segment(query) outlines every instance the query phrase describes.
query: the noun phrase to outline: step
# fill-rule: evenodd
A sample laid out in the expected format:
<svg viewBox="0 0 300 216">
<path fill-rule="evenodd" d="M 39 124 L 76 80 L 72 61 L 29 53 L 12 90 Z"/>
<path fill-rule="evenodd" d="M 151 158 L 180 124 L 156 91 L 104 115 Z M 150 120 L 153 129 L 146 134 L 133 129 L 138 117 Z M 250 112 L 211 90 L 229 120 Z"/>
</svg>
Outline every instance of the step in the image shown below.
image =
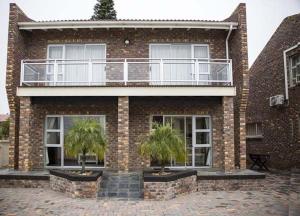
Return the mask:
<svg viewBox="0 0 300 216">
<path fill-rule="evenodd" d="M 99 187 L 98 196 L 99 199 L 115 198 L 120 199 L 125 199 L 132 200 L 139 199 L 143 198 L 143 182 L 142 173 L 136 172 L 129 172 L 123 173 L 109 172 L 107 171 L 103 173 L 102 179 Z"/>
</svg>

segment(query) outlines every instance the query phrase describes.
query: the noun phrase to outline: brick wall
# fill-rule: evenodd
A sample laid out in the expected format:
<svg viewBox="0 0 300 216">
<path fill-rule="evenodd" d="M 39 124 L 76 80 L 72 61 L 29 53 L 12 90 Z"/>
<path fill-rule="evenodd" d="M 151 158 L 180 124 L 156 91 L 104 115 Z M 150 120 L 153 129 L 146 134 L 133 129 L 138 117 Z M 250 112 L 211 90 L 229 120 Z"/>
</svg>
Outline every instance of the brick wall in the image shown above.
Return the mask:
<svg viewBox="0 0 300 216">
<path fill-rule="evenodd" d="M 238 22 L 239 25 L 237 30 L 233 31 L 230 37 L 229 42 L 229 56 L 232 60 L 233 76 L 234 85 L 236 86 L 237 95 L 234 99 L 234 114 L 235 124 L 234 122 L 235 130 L 235 157 L 236 165 L 243 169 L 246 168 L 246 130 L 245 126 L 246 122 L 246 109 L 248 97 L 249 89 L 249 82 L 248 59 L 247 30 L 246 13 L 246 5 L 243 3 L 241 3 L 227 20 L 228 21 L 233 21 Z"/>
<path fill-rule="evenodd" d="M 284 74 L 283 51 L 297 44 L 300 40 L 300 14 L 285 18 L 258 57 L 250 69 L 250 84 L 249 103 L 247 109 L 247 123 L 262 122 L 263 132 L 263 139 L 247 139 L 247 153 L 266 153 L 271 155 L 269 166 L 279 169 L 287 169 L 300 166 L 300 127 L 299 123 L 300 119 L 300 86 L 289 88 L 289 100 L 285 106 L 277 108 L 269 106 L 269 97 L 280 94 L 285 95 Z M 293 51 L 300 53 L 300 49 Z"/>
<path fill-rule="evenodd" d="M 10 111 L 10 135 L 9 139 L 10 143 L 9 150 L 9 168 L 18 168 L 18 159 L 19 133 L 19 100 L 16 96 L 16 88 L 19 84 L 20 80 L 20 61 L 25 58 L 26 54 L 25 42 L 27 34 L 26 32 L 19 32 L 17 22 L 22 21 L 30 21 L 17 5 L 12 3 L 11 5 L 10 3 L 9 22 L 8 36 L 7 59 L 6 84 L 6 89 L 8 100 L 9 107 Z"/>
</svg>

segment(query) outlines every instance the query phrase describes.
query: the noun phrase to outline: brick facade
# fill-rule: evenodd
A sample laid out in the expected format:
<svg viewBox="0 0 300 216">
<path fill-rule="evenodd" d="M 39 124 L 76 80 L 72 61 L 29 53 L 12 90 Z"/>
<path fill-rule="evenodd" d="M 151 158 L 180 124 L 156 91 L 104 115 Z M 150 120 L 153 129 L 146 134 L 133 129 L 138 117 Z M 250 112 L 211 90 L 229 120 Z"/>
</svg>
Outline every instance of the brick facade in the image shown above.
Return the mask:
<svg viewBox="0 0 300 216">
<path fill-rule="evenodd" d="M 237 88 L 237 96 L 234 100 L 234 114 L 231 109 L 232 105 L 223 107 L 222 97 L 95 97 L 42 97 L 22 98 L 16 97 L 16 89 L 19 84 L 21 59 L 45 59 L 47 55 L 47 44 L 77 43 L 99 43 L 106 44 L 106 58 L 149 58 L 149 43 L 183 43 L 208 44 L 211 59 L 226 59 L 226 49 L 225 42 L 228 31 L 221 30 L 187 29 L 83 29 L 46 30 L 21 31 L 17 29 L 17 21 L 29 19 L 24 16 L 15 4 L 11 4 L 8 53 L 7 76 L 7 89 L 12 118 L 11 128 L 10 163 L 11 168 L 17 168 L 19 161 L 21 170 L 42 169 L 44 165 L 44 123 L 46 115 L 55 114 L 63 115 L 82 114 L 88 115 L 97 114 L 106 116 L 106 128 L 109 143 L 106 158 L 106 167 L 123 170 L 132 169 L 139 169 L 144 166 L 149 166 L 149 160 L 142 160 L 137 151 L 140 137 L 149 132 L 151 116 L 159 114 L 164 115 L 200 115 L 204 114 L 211 115 L 213 125 L 212 129 L 213 167 L 222 168 L 228 165 L 230 171 L 234 165 L 234 161 L 244 169 L 245 147 L 245 121 L 243 113 L 247 97 L 248 78 L 247 63 L 247 45 L 245 4 L 241 4 L 228 20 L 240 23 L 238 29 L 232 31 L 229 43 L 229 53 L 233 63 L 234 84 Z M 124 46 L 124 37 L 131 41 L 129 46 Z M 230 155 L 225 158 L 225 154 L 235 154 L 233 152 L 239 152 L 235 159 Z M 223 129 L 224 124 L 236 127 L 227 130 Z M 233 149 L 225 148 L 224 139 Z M 231 123 L 222 122 L 226 119 Z M 230 111 L 229 115 L 225 114 Z"/>
<path fill-rule="evenodd" d="M 262 51 L 250 69 L 250 84 L 249 103 L 247 109 L 247 123 L 262 123 L 262 132 L 263 137 L 259 139 L 247 139 L 247 153 L 251 153 L 270 154 L 271 158 L 268 165 L 277 169 L 287 169 L 300 166 L 300 86 L 289 88 L 289 100 L 285 101 L 285 105 L 280 107 L 269 107 L 269 98 L 274 95 L 285 94 L 283 51 L 297 44 L 300 40 L 300 14 L 295 15 L 285 18 Z M 296 52 L 300 53 L 299 47 L 288 55 L 296 54 Z"/>
</svg>

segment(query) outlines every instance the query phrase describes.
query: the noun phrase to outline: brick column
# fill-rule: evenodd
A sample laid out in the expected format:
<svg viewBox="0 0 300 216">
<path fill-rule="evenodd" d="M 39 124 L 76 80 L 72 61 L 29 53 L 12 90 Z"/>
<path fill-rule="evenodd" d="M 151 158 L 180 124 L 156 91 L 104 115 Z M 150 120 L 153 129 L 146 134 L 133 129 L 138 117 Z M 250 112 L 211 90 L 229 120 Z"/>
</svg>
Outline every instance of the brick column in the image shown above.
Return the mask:
<svg viewBox="0 0 300 216">
<path fill-rule="evenodd" d="M 233 97 L 223 97 L 223 120 L 224 118 L 223 125 L 223 133 L 224 153 L 224 166 L 225 172 L 229 172 L 233 170 L 235 167 L 235 162 L 234 141 L 234 116 Z"/>
<path fill-rule="evenodd" d="M 31 153 L 32 153 L 32 144 L 30 140 L 30 136 L 31 130 L 30 132 L 31 123 L 30 125 L 32 113 L 31 101 L 30 97 L 21 97 L 20 100 L 20 113 L 19 134 L 19 170 L 26 171 L 32 170 L 32 166 L 33 160 Z"/>
<path fill-rule="evenodd" d="M 118 97 L 118 153 L 117 157 L 118 159 L 118 167 L 119 171 L 128 171 L 129 165 L 129 97 L 125 97 L 121 96 L 123 97 Z"/>
</svg>

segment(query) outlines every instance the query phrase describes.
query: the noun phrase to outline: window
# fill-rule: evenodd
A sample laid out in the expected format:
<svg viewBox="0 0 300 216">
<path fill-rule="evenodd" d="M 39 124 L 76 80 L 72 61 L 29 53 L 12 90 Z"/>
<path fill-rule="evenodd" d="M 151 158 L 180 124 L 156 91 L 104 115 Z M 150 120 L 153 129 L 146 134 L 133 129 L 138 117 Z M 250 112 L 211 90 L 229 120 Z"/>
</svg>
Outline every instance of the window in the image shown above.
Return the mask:
<svg viewBox="0 0 300 216">
<path fill-rule="evenodd" d="M 86 115 L 82 116 L 67 115 L 63 116 L 47 116 L 45 124 L 45 167 L 62 167 L 69 166 L 76 167 L 81 165 L 81 159 L 79 154 L 77 157 L 71 157 L 66 155 L 64 149 L 64 137 L 77 119 L 94 119 L 99 122 L 99 123 L 105 131 L 105 116 L 96 116 Z M 96 167 L 94 166 L 103 167 L 105 162 L 99 160 L 96 155 L 91 154 L 87 156 L 87 166 Z"/>
<path fill-rule="evenodd" d="M 246 125 L 246 137 L 249 138 L 257 138 L 262 137 L 262 123 L 250 123 Z"/>
<path fill-rule="evenodd" d="M 105 64 L 101 63 L 106 57 L 106 46 L 102 44 L 64 44 L 60 45 L 48 45 L 48 60 L 49 58 L 47 69 L 47 81 L 54 81 L 54 65 L 53 63 L 57 62 L 57 81 L 62 84 L 66 83 L 69 85 L 85 85 L 91 81 L 94 84 L 103 84 L 106 78 L 105 69 Z M 89 66 L 88 62 L 89 60 L 93 62 L 90 73 Z"/>
<path fill-rule="evenodd" d="M 300 54 L 296 55 L 289 57 L 289 73 L 290 77 L 289 81 L 290 87 L 292 87 L 300 84 Z"/>
<path fill-rule="evenodd" d="M 151 59 L 164 59 L 163 64 L 163 84 L 181 85 L 184 84 L 192 84 L 185 81 L 196 80 L 196 72 L 194 66 L 194 61 L 190 58 L 197 58 L 201 62 L 203 62 L 199 64 L 199 79 L 205 80 L 209 80 L 209 64 L 204 62 L 209 62 L 209 46 L 204 44 L 150 44 L 150 53 L 149 55 Z M 151 84 L 158 84 L 161 78 L 160 69 L 160 60 L 152 60 L 151 69 L 151 75 L 150 73 L 151 80 L 157 80 Z"/>
<path fill-rule="evenodd" d="M 179 163 L 172 159 L 168 165 L 168 166 L 173 167 L 183 167 L 181 166 L 190 167 L 207 167 L 211 166 L 212 162 L 211 139 L 211 131 L 212 129 L 211 124 L 211 120 L 210 116 L 195 116 L 166 115 L 162 116 L 152 116 L 152 129 L 155 124 L 164 124 L 168 123 L 182 135 L 185 139 L 185 145 L 187 156 L 185 163 Z M 158 162 L 151 160 L 151 166 L 159 166 Z"/>
</svg>

